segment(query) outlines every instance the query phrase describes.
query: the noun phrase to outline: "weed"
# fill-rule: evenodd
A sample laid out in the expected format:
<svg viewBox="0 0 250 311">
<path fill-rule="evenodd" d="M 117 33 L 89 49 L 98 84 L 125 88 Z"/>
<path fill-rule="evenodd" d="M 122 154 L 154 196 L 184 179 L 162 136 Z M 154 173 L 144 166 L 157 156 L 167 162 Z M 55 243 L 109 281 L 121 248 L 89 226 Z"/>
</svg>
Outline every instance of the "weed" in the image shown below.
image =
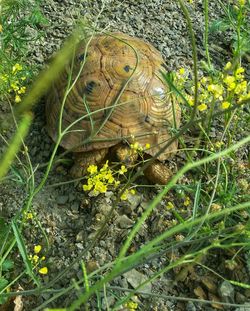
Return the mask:
<svg viewBox="0 0 250 311">
<path fill-rule="evenodd" d="M 164 76 L 171 89 L 182 102 L 184 114 L 183 125 L 161 151 L 177 139 L 181 141 L 181 146 L 188 156 L 187 161 L 164 187 L 155 196 L 138 218 L 136 223 L 126 237 L 117 257 L 92 272 L 88 272 L 83 261 L 86 255 L 100 238 L 112 217 L 112 213 L 120 201 L 136 191 L 130 188 L 140 171 L 127 178 L 129 168 L 123 164 L 116 168 L 111 168 L 108 161 L 100 168 L 94 165 L 88 167 L 86 178 L 87 182 L 83 187 L 84 191 L 93 191 L 95 195 L 106 192 L 111 187 L 116 188 L 118 195 L 110 212 L 92 242 L 74 261 L 51 280 L 43 284 L 43 276 L 50 273 L 45 260 L 46 251 L 42 248 L 43 243 L 36 243 L 31 252 L 24 237 L 23 229 L 35 223 L 46 240 L 46 235 L 36 219 L 32 206 L 34 197 L 42 190 L 53 167 L 59 145 L 64 136 L 71 131 L 74 124 L 85 118 L 91 119 L 93 111 L 83 116 L 65 129 L 62 128 L 62 116 L 66 99 L 83 70 L 88 44 L 84 53 L 84 58 L 75 79 L 69 74 L 67 86 L 61 108 L 58 129 L 58 138 L 51 156 L 41 180 L 37 183 L 35 171 L 30 160 L 28 150 L 23 141 L 32 120 L 29 110 L 33 103 L 33 98 L 41 96 L 43 87 L 48 86 L 59 72 L 54 68 L 69 56 L 69 52 L 64 50 L 55 61 L 51 71 L 42 74 L 23 100 L 21 96 L 26 92 L 25 84 L 29 76 L 29 70 L 25 63 L 25 40 L 21 40 L 19 34 L 24 35 L 27 25 L 27 18 L 36 26 L 44 21 L 39 12 L 24 17 L 21 13 L 17 23 L 9 23 L 30 2 L 26 0 L 18 1 L 13 0 L 4 8 L 9 15 L 0 19 L 0 33 L 5 53 L 9 48 L 11 52 L 1 65 L 1 86 L 7 95 L 12 95 L 15 108 L 13 115 L 17 112 L 24 113 L 23 119 L 17 126 L 17 131 L 0 163 L 0 178 L 6 174 L 19 149 L 23 146 L 26 159 L 21 180 L 27 180 L 27 196 L 24 204 L 8 225 L 0 218 L 0 239 L 3 243 L 0 249 L 0 303 L 4 303 L 11 295 L 22 295 L 22 291 L 14 292 L 17 281 L 21 282 L 24 275 L 29 277 L 32 288 L 25 291 L 25 296 L 50 292 L 51 298 L 40 306 L 40 310 L 62 295 L 67 295 L 71 292 L 78 292 L 78 298 L 66 309 L 72 311 L 86 304 L 91 297 L 96 294 L 99 301 L 99 292 L 120 291 L 116 298 L 114 310 L 122 306 L 134 310 L 139 308 L 138 304 L 131 300 L 135 294 L 146 295 L 141 289 L 146 284 L 177 268 L 198 266 L 239 288 L 249 288 L 248 284 L 228 277 L 202 261 L 219 250 L 228 254 L 224 264 L 231 270 L 237 269 L 242 253 L 249 255 L 249 198 L 245 193 L 249 186 L 246 176 L 246 164 L 237 162 L 238 153 L 250 142 L 250 136 L 238 135 L 246 119 L 245 108 L 250 99 L 249 86 L 241 58 L 246 51 L 244 32 L 248 33 L 246 19 L 249 2 L 237 0 L 237 8 L 230 6 L 226 7 L 231 28 L 235 33 L 232 58 L 222 68 L 216 69 L 209 54 L 208 29 L 208 18 L 206 21 L 204 42 L 208 67 L 207 73 L 199 77 L 196 44 L 190 17 L 184 1 L 178 0 L 187 21 L 192 45 L 194 68 L 191 80 L 186 69 L 182 68 L 176 73 Z M 169 226 L 150 241 L 142 244 L 137 251 L 129 252 L 136 237 L 146 221 L 150 221 L 150 217 L 154 211 L 167 198 L 164 210 L 173 215 Z M 113 280 L 127 271 L 165 255 L 165 265 L 151 273 L 149 278 L 131 291 L 109 285 Z M 58 284 L 75 265 L 81 266 L 83 276 L 61 289 Z M 198 139 L 189 147 L 182 136 L 193 127 L 199 130 Z M 22 272 L 15 276 L 13 269 L 17 263 L 15 257 L 18 252 L 23 263 Z M 141 147 L 135 141 L 130 147 L 134 152 L 143 153 Z M 177 196 L 172 201 L 166 197 L 171 190 Z M 193 300 L 189 297 L 167 297 L 176 300 Z M 208 1 L 205 1 L 204 15 L 208 15 Z M 214 127 L 219 134 L 214 137 L 210 134 Z M 227 307 L 236 305 L 222 302 Z M 124 181 L 124 186 L 120 185 L 120 179 Z M 240 161 L 246 161 L 243 154 Z M 114 105 L 119 104 L 119 97 Z M 97 131 L 102 131 L 102 124 Z M 170 252 L 173 258 L 167 257 Z M 16 59 L 12 57 L 16 51 Z M 186 183 L 182 180 L 185 175 Z"/>
</svg>

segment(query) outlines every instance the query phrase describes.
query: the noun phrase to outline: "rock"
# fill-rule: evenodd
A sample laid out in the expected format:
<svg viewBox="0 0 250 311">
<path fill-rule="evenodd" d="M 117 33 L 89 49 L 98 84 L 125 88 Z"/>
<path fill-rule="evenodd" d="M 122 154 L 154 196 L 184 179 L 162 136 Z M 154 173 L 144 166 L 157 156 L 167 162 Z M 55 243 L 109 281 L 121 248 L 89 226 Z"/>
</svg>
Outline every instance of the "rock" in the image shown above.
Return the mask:
<svg viewBox="0 0 250 311">
<path fill-rule="evenodd" d="M 71 208 L 72 212 L 77 212 L 80 205 L 79 202 L 75 201 L 74 203 L 73 201 L 73 205 L 72 203 Z"/>
<path fill-rule="evenodd" d="M 233 303 L 234 301 L 234 288 L 232 284 L 231 286 L 231 283 L 225 280 L 220 284 L 218 292 L 219 292 L 219 294 L 223 300 L 223 301 Z"/>
<path fill-rule="evenodd" d="M 186 311 L 196 311 L 196 307 L 193 302 L 189 301 L 187 304 L 186 309 Z"/>
<path fill-rule="evenodd" d="M 130 207 L 132 210 L 132 211 L 136 209 L 139 205 L 142 199 L 140 195 L 136 194 L 129 194 L 128 197 L 128 202 L 130 203 Z"/>
<path fill-rule="evenodd" d="M 217 287 L 214 281 L 211 277 L 203 277 L 201 281 L 203 285 L 207 288 L 208 291 L 212 293 L 216 293 L 217 291 Z"/>
<path fill-rule="evenodd" d="M 235 302 L 239 304 L 241 304 L 245 303 L 247 299 L 244 295 L 239 292 L 236 292 L 235 295 Z"/>
<path fill-rule="evenodd" d="M 59 195 L 57 198 L 57 204 L 61 205 L 65 205 L 63 204 L 67 203 L 68 199 L 68 196 L 64 195 Z"/>
<path fill-rule="evenodd" d="M 129 218 L 125 215 L 120 215 L 122 216 L 118 216 L 117 220 L 118 226 L 122 229 L 131 228 L 133 226 L 134 222 Z"/>
<path fill-rule="evenodd" d="M 124 277 L 126 278 L 128 282 L 133 288 L 137 288 L 140 284 L 144 282 L 148 279 L 147 276 L 146 276 L 140 272 L 134 269 L 132 269 L 132 270 L 125 273 L 124 272 Z M 151 293 L 152 286 L 150 282 L 139 289 L 147 293 Z"/>
<path fill-rule="evenodd" d="M 76 237 L 76 241 L 79 242 L 83 241 L 85 236 L 85 232 L 86 231 L 82 230 L 80 231 L 79 231 Z"/>
<path fill-rule="evenodd" d="M 110 306 L 111 307 L 115 302 L 115 297 L 113 296 L 108 296 L 102 299 L 102 309 L 104 310 L 108 310 Z"/>
</svg>

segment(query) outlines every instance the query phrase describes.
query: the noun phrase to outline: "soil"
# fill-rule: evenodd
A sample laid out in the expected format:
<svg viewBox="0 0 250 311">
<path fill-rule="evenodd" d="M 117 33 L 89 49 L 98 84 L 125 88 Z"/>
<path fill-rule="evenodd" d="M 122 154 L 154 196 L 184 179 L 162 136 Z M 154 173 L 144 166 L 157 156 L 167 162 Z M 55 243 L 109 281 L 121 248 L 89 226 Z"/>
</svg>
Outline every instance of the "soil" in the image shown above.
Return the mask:
<svg viewBox="0 0 250 311">
<path fill-rule="evenodd" d="M 65 267 L 70 267 L 66 274 L 54 284 L 53 289 L 66 288 L 75 279 L 82 278 L 82 271 L 79 262 L 79 258 L 83 259 L 87 267 L 100 267 L 114 260 L 130 229 L 145 209 L 148 203 L 159 192 L 160 188 L 150 186 L 144 178 L 138 182 L 149 187 L 138 187 L 136 195 L 132 196 L 126 201 L 120 203 L 104 234 L 94 247 L 89 248 L 104 216 L 108 213 L 116 197 L 116 192 L 112 191 L 94 198 L 90 197 L 79 188 L 75 182 L 69 184 L 68 165 L 59 164 L 53 169 L 44 188 L 34 199 L 33 210 L 37 220 L 31 219 L 23 232 L 31 252 L 35 244 L 42 244 L 49 272 L 43 279 L 44 282 L 53 281 Z M 184 16 L 174 0 L 130 0 L 126 1 L 107 0 L 105 7 L 99 18 L 98 25 L 100 29 L 106 28 L 110 31 L 120 31 L 146 40 L 154 45 L 163 55 L 169 70 L 177 70 L 182 67 L 192 70 L 192 50 Z M 188 265 L 164 275 L 142 290 L 156 295 L 150 296 L 137 295 L 140 310 L 203 310 L 207 311 L 221 309 L 220 305 L 203 304 L 197 301 L 191 301 L 191 298 L 215 300 L 243 304 L 247 302 L 250 296 L 250 292 L 232 288 L 215 275 L 197 266 Z M 47 0 L 42 2 L 42 10 L 50 24 L 43 26 L 44 35 L 34 44 L 30 46 L 30 62 L 44 66 L 55 51 L 59 49 L 63 41 L 71 32 L 78 18 L 82 17 L 93 22 L 101 8 L 101 0 L 84 1 L 68 0 Z M 26 141 L 33 166 L 37 168 L 35 177 L 37 184 L 44 174 L 43 164 L 48 161 L 53 148 L 53 144 L 45 129 L 44 98 L 35 107 L 35 119 Z M 171 226 L 174 220 L 173 214 L 165 208 L 168 202 L 183 203 L 183 197 L 171 192 L 155 210 L 136 237 L 130 252 L 132 252 Z M 0 211 L 3 217 L 10 219 L 23 204 L 26 197 L 25 186 L 17 177 L 0 184 Z M 130 289 L 136 286 L 136 282 L 151 275 L 166 264 L 170 258 L 179 257 L 181 250 L 177 249 L 132 270 L 114 280 L 111 285 Z M 203 40 L 204 24 L 202 1 L 194 0 L 193 4 L 188 6 L 192 19 L 197 40 L 199 60 L 204 58 Z M 42 305 L 54 295 L 46 293 L 38 296 L 23 298 L 24 310 L 42 310 L 46 305 Z M 111 309 L 117 295 L 122 295 L 122 291 L 107 292 L 107 299 L 100 293 L 100 309 L 97 306 L 97 298 L 93 298 L 89 305 L 91 310 L 107 310 L 106 301 Z M 229 280 L 233 272 L 222 264 L 227 255 L 220 253 L 214 253 L 204 260 L 203 265 L 211 259 L 210 266 L 218 272 L 218 261 L 220 264 L 220 273 L 226 273 Z M 48 303 L 47 307 L 67 307 L 77 298 L 76 289 Z M 182 164 L 186 155 L 179 153 L 166 164 L 175 172 Z M 210 20 L 217 19 L 221 14 L 217 1 L 209 1 L 209 10 Z M 227 46 L 227 38 L 220 34 L 210 38 L 211 45 Z M 248 272 L 243 264 L 242 273 L 237 279 L 241 282 L 248 282 Z M 211 49 L 212 56 L 216 59 L 217 65 L 228 60 L 226 51 L 223 60 Z M 28 289 L 32 286 L 26 278 L 21 283 L 22 288 Z M 48 248 L 40 228 L 41 225 L 48 239 Z M 181 184 L 188 184 L 189 180 L 187 176 L 180 181 Z M 187 297 L 187 300 L 179 301 L 170 297 Z M 226 296 L 224 286 L 230 293 L 230 297 Z M 223 310 L 237 310 L 226 306 Z M 192 212 L 186 209 L 186 217 Z M 78 259 L 74 265 L 70 266 L 75 259 Z M 64 149 L 59 149 L 58 154 L 62 153 Z M 167 296 L 158 298 L 157 294 Z M 25 157 L 20 154 L 21 160 Z"/>
</svg>

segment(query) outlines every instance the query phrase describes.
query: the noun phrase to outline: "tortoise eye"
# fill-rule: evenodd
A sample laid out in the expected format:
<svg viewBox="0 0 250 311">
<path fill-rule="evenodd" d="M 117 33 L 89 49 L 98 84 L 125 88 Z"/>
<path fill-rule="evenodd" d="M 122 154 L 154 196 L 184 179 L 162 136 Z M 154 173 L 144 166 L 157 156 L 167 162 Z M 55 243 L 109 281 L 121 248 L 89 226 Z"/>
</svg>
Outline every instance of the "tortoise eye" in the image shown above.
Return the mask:
<svg viewBox="0 0 250 311">
<path fill-rule="evenodd" d="M 85 88 L 85 92 L 88 94 L 91 94 L 93 90 L 93 89 L 96 85 L 96 82 L 92 81 L 91 81 L 89 82 L 88 82 Z"/>
<path fill-rule="evenodd" d="M 129 72 L 130 68 L 131 69 L 129 65 L 126 65 L 126 67 L 125 65 L 123 69 L 127 72 Z"/>
<path fill-rule="evenodd" d="M 85 53 L 84 53 L 80 55 L 79 54 L 78 59 L 80 62 L 84 60 L 84 57 Z M 88 56 L 88 52 L 86 55 L 86 59 Z"/>
</svg>

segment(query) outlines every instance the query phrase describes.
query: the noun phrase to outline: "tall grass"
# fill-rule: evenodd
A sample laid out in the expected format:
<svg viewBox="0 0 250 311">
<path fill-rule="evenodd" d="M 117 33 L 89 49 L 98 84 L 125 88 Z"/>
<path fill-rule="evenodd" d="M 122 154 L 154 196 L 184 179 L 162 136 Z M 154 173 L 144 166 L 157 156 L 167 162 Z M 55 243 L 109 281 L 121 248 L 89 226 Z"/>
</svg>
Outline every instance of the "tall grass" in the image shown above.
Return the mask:
<svg viewBox="0 0 250 311">
<path fill-rule="evenodd" d="M 227 198 L 229 194 L 229 175 L 237 179 L 237 174 L 232 169 L 227 160 L 237 158 L 237 152 L 249 144 L 250 136 L 244 137 L 233 144 L 230 135 L 235 136 L 237 128 L 230 134 L 230 128 L 236 115 L 244 118 L 243 106 L 249 103 L 247 96 L 238 104 L 234 102 L 226 109 L 216 109 L 217 102 L 214 98 L 207 114 L 203 114 L 199 100 L 199 86 L 197 48 L 191 19 L 185 1 L 178 0 L 187 23 L 193 55 L 193 78 L 191 82 L 194 90 L 193 98 L 194 104 L 190 108 L 185 90 L 167 75 L 163 76 L 170 88 L 182 103 L 184 113 L 183 124 L 172 138 L 162 149 L 156 157 L 178 139 L 182 139 L 182 146 L 189 154 L 188 160 L 161 190 L 149 204 L 128 235 L 115 260 L 88 274 L 85 267 L 84 256 L 100 239 L 105 231 L 122 194 L 126 191 L 146 167 L 150 164 L 150 160 L 121 187 L 111 209 L 93 240 L 70 265 L 46 283 L 41 281 L 38 271 L 39 262 L 35 264 L 29 257 L 27 247 L 23 233 L 23 228 L 27 221 L 26 216 L 32 209 L 34 198 L 45 186 L 56 159 L 58 148 L 64 136 L 72 130 L 73 125 L 85 118 L 92 120 L 94 114 L 99 112 L 88 112 L 66 128 L 61 127 L 65 103 L 69 94 L 74 87 L 84 67 L 89 44 L 97 31 L 98 16 L 90 35 L 90 29 L 86 25 L 77 29 L 54 59 L 50 67 L 40 74 L 20 104 L 14 106 L 13 112 L 8 118 L 16 122 L 17 129 L 0 161 L 0 182 L 4 178 L 22 146 L 25 148 L 27 164 L 25 177 L 29 185 L 25 202 L 8 225 L 3 223 L 0 232 L 2 243 L 0 247 L 0 303 L 5 303 L 9 297 L 38 295 L 44 293 L 52 295 L 48 300 L 33 310 L 42 310 L 62 296 L 76 293 L 78 297 L 71 305 L 64 309 L 52 309 L 56 310 L 77 310 L 83 306 L 88 310 L 88 299 L 101 292 L 112 291 L 120 294 L 111 310 L 116 310 L 127 303 L 137 293 L 143 296 L 143 285 L 154 281 L 165 273 L 188 264 L 201 265 L 200 258 L 208 255 L 211 251 L 233 249 L 249 252 L 249 230 L 247 222 L 242 219 L 240 212 L 245 211 L 249 215 L 250 199 L 236 193 L 230 203 Z M 36 172 L 32 165 L 25 141 L 33 116 L 30 111 L 63 69 L 65 63 L 72 59 L 71 51 L 75 49 L 80 33 L 84 33 L 88 38 L 83 61 L 74 80 L 70 73 L 61 108 L 59 118 L 57 140 L 40 182 L 36 181 Z M 132 254 L 128 254 L 129 248 L 145 222 L 170 191 L 176 191 L 177 187 L 185 189 L 179 182 L 182 176 L 193 174 L 193 187 L 189 189 L 193 199 L 192 216 L 184 219 L 177 209 L 174 214 L 180 220 L 178 224 L 160 234 Z M 118 276 L 164 255 L 168 250 L 186 249 L 175 261 L 170 261 L 134 290 L 129 290 L 112 286 L 112 281 Z M 239 5 L 239 18 L 236 27 L 237 45 L 232 62 L 234 66 L 241 65 L 240 36 L 243 23 L 244 9 L 249 10 L 249 3 L 246 7 Z M 209 133 L 214 120 L 220 118 L 225 124 L 218 149 L 214 149 L 215 143 L 210 140 Z M 58 284 L 76 263 L 82 270 L 82 278 L 63 288 L 58 288 Z M 209 68 L 213 68 L 212 60 L 209 53 L 208 30 L 208 15 L 209 1 L 204 1 L 205 32 L 204 39 L 204 47 Z M 201 129 L 198 142 L 190 151 L 182 136 L 193 127 Z M 23 262 L 23 271 L 13 279 L 9 278 L 13 263 L 13 254 L 19 252 Z M 26 273 L 34 284 L 31 290 L 11 291 L 20 282 Z M 116 107 L 123 104 L 119 100 L 129 81 L 129 78 L 115 102 L 108 110 L 108 117 Z M 247 284 L 228 279 L 235 287 L 249 288 Z M 174 239 L 175 234 L 182 234 L 185 238 L 179 242 Z M 216 202 L 220 207 L 219 211 L 213 212 L 212 205 Z M 211 69 L 211 81 L 215 81 L 217 75 Z M 102 126 L 87 139 L 94 139 Z M 237 306 L 234 304 L 219 302 L 219 304 L 227 306 Z M 206 192 L 206 186 L 211 184 L 212 188 Z M 203 173 L 202 178 L 197 174 L 197 170 Z M 212 301 L 198 301 L 202 303 L 212 303 Z M 199 152 L 198 159 L 193 156 Z M 217 223 L 224 223 L 221 228 Z M 236 223 L 240 217 L 241 224 Z M 198 246 L 195 250 L 190 246 Z M 226 275 L 220 278 L 227 279 Z M 181 297 L 172 297 L 177 300 Z"/>
</svg>

